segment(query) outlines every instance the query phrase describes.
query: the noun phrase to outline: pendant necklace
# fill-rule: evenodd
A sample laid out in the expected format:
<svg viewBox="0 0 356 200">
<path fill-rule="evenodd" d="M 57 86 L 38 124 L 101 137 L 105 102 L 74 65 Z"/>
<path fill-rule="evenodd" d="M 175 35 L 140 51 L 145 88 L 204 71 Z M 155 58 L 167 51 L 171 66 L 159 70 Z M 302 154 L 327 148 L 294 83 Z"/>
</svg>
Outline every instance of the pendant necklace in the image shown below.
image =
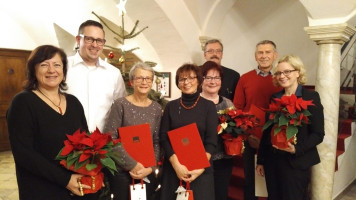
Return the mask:
<svg viewBox="0 0 356 200">
<path fill-rule="evenodd" d="M 57 112 L 58 112 L 62 115 L 63 115 L 62 110 L 60 106 L 61 102 L 61 98 L 60 93 L 58 93 L 59 97 L 60 101 L 59 99 L 59 104 L 57 105 L 48 97 L 38 88 L 36 89 L 45 97 L 56 107 L 57 107 Z"/>
<path fill-rule="evenodd" d="M 183 104 L 182 99 L 181 97 L 180 99 L 180 103 L 182 107 L 188 110 L 189 110 L 195 107 L 197 104 L 200 98 L 200 94 L 197 99 L 193 105 L 189 107 L 187 107 Z"/>
</svg>

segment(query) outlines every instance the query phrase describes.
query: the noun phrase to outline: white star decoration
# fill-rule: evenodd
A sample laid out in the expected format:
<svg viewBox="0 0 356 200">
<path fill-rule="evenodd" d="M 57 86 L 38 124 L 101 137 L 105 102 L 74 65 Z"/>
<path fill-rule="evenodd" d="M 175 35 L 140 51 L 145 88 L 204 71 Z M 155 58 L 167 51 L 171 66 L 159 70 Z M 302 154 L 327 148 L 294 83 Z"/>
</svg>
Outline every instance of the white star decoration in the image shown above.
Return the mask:
<svg viewBox="0 0 356 200">
<path fill-rule="evenodd" d="M 125 5 L 126 5 L 127 0 L 120 0 L 120 2 L 117 6 L 119 9 L 119 15 L 124 15 L 122 14 L 126 13 Z"/>
</svg>

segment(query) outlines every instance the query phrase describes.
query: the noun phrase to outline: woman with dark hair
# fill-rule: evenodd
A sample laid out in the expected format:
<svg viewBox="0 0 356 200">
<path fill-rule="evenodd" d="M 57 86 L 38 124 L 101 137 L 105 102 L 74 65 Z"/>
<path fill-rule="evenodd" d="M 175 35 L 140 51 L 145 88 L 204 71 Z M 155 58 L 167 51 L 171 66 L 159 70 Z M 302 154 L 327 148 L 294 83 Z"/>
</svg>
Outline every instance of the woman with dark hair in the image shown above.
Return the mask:
<svg viewBox="0 0 356 200">
<path fill-rule="evenodd" d="M 190 64 L 185 64 L 177 70 L 175 80 L 177 86 L 182 92 L 181 98 L 171 101 L 166 105 L 161 123 L 160 136 L 161 145 L 165 153 L 165 157 L 163 167 L 161 195 L 161 199 L 168 200 L 176 199 L 177 194 L 175 192 L 180 184 L 180 180 L 186 182 L 190 182 L 190 187 L 193 191 L 194 197 L 195 200 L 214 200 L 214 179 L 212 166 L 205 168 L 188 171 L 187 167 L 180 163 L 178 158 L 172 148 L 167 132 L 174 129 L 193 123 L 196 123 L 202 141 L 205 149 L 207 158 L 210 159 L 216 148 L 217 142 L 217 133 L 218 117 L 214 103 L 201 97 L 198 88 L 200 88 L 203 78 L 199 69 L 196 65 Z"/>
<path fill-rule="evenodd" d="M 13 99 L 6 115 L 10 141 L 15 162 L 19 196 L 21 200 L 32 199 L 56 199 L 60 200 L 75 199 L 97 199 L 97 194 L 92 194 L 81 197 L 79 181 L 82 175 L 75 174 L 64 167 L 55 158 L 58 153 L 62 148 L 66 139 L 66 134 L 72 135 L 77 129 L 87 130 L 87 125 L 82 106 L 78 100 L 74 96 L 64 93 L 66 89 L 65 79 L 67 71 L 67 59 L 66 55 L 62 49 L 49 45 L 44 45 L 36 48 L 32 52 L 27 63 L 27 79 L 23 91 L 17 94 Z M 90 188 L 90 186 L 82 184 L 82 188 Z"/>
<path fill-rule="evenodd" d="M 221 87 L 223 76 L 223 72 L 222 68 L 218 66 L 215 62 L 211 61 L 206 61 L 201 67 L 203 78 L 204 80 L 202 84 L 202 91 L 200 95 L 205 98 L 213 102 L 216 106 L 217 111 L 226 109 L 234 106 L 234 104 L 228 99 L 218 94 Z M 212 156 L 214 167 L 214 176 L 215 196 L 215 200 L 226 200 L 228 196 L 228 188 L 232 172 L 233 162 L 232 156 L 225 154 L 223 140 L 220 135 L 218 137 L 218 142 L 216 151 Z"/>
</svg>

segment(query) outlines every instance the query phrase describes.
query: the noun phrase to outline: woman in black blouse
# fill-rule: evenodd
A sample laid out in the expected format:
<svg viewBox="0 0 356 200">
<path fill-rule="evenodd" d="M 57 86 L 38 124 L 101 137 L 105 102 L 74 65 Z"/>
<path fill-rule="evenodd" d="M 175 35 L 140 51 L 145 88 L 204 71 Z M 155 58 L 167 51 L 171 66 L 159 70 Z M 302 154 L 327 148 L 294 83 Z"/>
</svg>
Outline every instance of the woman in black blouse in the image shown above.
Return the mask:
<svg viewBox="0 0 356 200">
<path fill-rule="evenodd" d="M 166 105 L 161 123 L 160 137 L 161 145 L 165 153 L 165 158 L 163 166 L 161 199 L 168 200 L 175 200 L 177 195 L 175 192 L 177 189 L 181 179 L 185 182 L 190 182 L 191 189 L 193 190 L 195 200 L 214 200 L 214 180 L 212 167 L 188 171 L 187 167 L 181 164 L 172 148 L 167 132 L 174 129 L 193 123 L 196 123 L 209 161 L 211 156 L 214 152 L 217 144 L 217 133 L 218 117 L 214 103 L 206 99 L 200 97 L 199 88 L 203 80 L 199 69 L 196 65 L 190 64 L 185 64 L 177 70 L 175 79 L 177 87 L 182 91 L 182 96 L 175 100 L 171 101 Z"/>
<path fill-rule="evenodd" d="M 80 188 L 78 181 L 82 175 L 76 174 L 61 166 L 55 158 L 64 145 L 63 141 L 67 139 L 66 134 L 73 134 L 77 129 L 88 130 L 83 108 L 79 101 L 76 97 L 65 93 L 66 86 L 65 79 L 67 71 L 67 60 L 66 55 L 62 49 L 49 45 L 44 45 L 36 48 L 30 55 L 27 65 L 27 78 L 24 90 L 14 97 L 7 112 L 7 122 L 10 141 L 16 167 L 16 173 L 19 192 L 19 197 L 21 200 L 44 199 L 61 200 L 78 199 L 98 199 L 96 194 L 89 194 L 81 197 Z M 90 186 L 82 184 L 82 188 L 90 188 Z"/>
</svg>

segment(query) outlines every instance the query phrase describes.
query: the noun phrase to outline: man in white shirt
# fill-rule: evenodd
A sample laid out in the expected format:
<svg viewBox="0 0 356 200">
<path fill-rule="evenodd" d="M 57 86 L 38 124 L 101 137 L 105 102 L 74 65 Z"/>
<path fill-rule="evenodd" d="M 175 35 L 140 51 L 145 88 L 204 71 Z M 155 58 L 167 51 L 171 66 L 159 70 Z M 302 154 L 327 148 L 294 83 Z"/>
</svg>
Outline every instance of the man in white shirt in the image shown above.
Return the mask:
<svg viewBox="0 0 356 200">
<path fill-rule="evenodd" d="M 78 52 L 73 56 L 68 58 L 68 69 L 66 81 L 68 88 L 68 93 L 75 95 L 84 107 L 85 114 L 88 125 L 89 131 L 94 131 L 96 127 L 102 130 L 103 128 L 106 116 L 114 100 L 118 98 L 126 96 L 125 84 L 119 69 L 113 66 L 101 59 L 99 57 L 103 50 L 103 47 L 106 41 L 103 27 L 98 21 L 88 20 L 80 25 L 76 39 L 78 47 Z"/>
</svg>

